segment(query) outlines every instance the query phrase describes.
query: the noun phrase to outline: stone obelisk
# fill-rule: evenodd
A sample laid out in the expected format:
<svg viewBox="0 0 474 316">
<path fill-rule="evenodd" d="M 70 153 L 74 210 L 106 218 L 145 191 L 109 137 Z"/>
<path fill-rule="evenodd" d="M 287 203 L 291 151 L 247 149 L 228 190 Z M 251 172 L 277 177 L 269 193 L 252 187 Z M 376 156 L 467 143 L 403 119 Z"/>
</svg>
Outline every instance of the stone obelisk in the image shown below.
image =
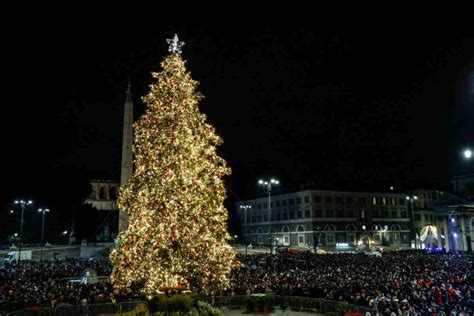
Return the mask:
<svg viewBox="0 0 474 316">
<path fill-rule="evenodd" d="M 133 155 L 132 151 L 133 135 L 133 103 L 131 91 L 131 84 L 129 80 L 124 108 L 123 133 L 122 148 L 121 173 L 121 178 L 120 185 L 122 186 L 126 184 L 132 176 L 133 170 Z M 119 211 L 119 227 L 118 231 L 121 232 L 127 228 L 128 224 L 128 215 L 120 209 Z"/>
</svg>

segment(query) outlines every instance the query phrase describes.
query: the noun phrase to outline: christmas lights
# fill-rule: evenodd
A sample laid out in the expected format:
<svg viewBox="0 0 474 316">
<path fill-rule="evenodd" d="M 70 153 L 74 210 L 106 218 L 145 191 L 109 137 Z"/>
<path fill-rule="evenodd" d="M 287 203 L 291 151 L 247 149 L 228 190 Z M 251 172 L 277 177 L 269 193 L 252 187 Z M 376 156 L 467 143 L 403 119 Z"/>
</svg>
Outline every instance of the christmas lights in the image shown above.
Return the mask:
<svg viewBox="0 0 474 316">
<path fill-rule="evenodd" d="M 126 293 L 131 291 L 132 286 L 138 286 L 143 294 L 150 296 L 160 293 L 165 288 L 185 286 L 189 289 L 210 294 L 228 287 L 230 269 L 236 265 L 234 249 L 228 244 L 230 237 L 226 229 L 227 212 L 223 205 L 226 193 L 222 178 L 231 173 L 226 163 L 216 152 L 216 147 L 223 142 L 210 124 L 206 122 L 206 116 L 199 111 L 198 104 L 203 95 L 196 91 L 198 82 L 192 79 L 180 54 L 177 38 L 174 42 L 177 48 L 161 62 L 162 72 L 151 73 L 156 80 L 150 87 L 149 93 L 142 98 L 146 106 L 145 114 L 134 124 L 135 137 L 133 146 L 135 170 L 132 178 L 119 190 L 118 207 L 129 215 L 129 227 L 118 235 L 118 247 L 112 251 L 110 257 L 115 267 L 111 279 L 117 293 Z"/>
</svg>

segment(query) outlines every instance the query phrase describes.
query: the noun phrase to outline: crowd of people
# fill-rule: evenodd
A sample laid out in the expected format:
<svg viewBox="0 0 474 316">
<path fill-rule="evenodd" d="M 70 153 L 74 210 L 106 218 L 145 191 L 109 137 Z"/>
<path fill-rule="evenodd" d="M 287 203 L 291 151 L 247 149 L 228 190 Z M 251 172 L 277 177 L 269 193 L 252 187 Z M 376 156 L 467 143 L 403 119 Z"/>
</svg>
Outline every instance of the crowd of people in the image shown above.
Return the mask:
<svg viewBox="0 0 474 316">
<path fill-rule="evenodd" d="M 239 256 L 244 266 L 232 272 L 233 290 L 235 294 L 246 294 L 258 292 L 272 291 L 279 295 L 290 296 L 304 296 L 351 303 L 356 305 L 376 308 L 379 312 L 398 315 L 416 312 L 426 315 L 443 312 L 459 315 L 474 315 L 474 282 L 472 276 L 472 256 L 453 254 L 426 254 L 416 251 L 387 252 L 380 257 L 363 254 L 335 254 L 315 255 L 310 253 L 282 254 L 272 257 L 265 255 Z"/>
<path fill-rule="evenodd" d="M 23 261 L 19 264 L 15 262 L 9 263 L 5 263 L 4 267 L 0 269 L 0 310 L 18 310 L 25 307 L 40 306 L 55 306 L 60 303 L 79 304 L 110 302 L 111 298 L 112 290 L 110 283 L 106 282 L 100 282 L 93 284 L 85 284 L 80 282 L 79 276 L 87 269 L 91 269 L 99 275 L 109 275 L 112 269 L 108 260 L 86 260 L 66 259 L 64 260 L 55 260 L 39 262 L 37 261 Z"/>
<path fill-rule="evenodd" d="M 242 265 L 231 273 L 231 288 L 227 294 L 240 295 L 270 291 L 283 296 L 304 296 L 351 303 L 357 305 L 376 308 L 382 313 L 399 315 L 414 312 L 429 315 L 443 311 L 450 315 L 474 315 L 474 282 L 472 276 L 473 256 L 468 254 L 426 254 L 414 251 L 387 252 L 380 257 L 363 254 L 331 254 L 317 255 L 310 253 L 282 253 L 271 256 L 267 254 L 247 255 L 237 255 Z M 8 264 L 0 271 L 0 310 L 15 310 L 30 306 L 54 306 L 59 303 L 86 304 L 112 302 L 112 289 L 109 281 L 90 284 L 71 282 L 71 278 L 78 277 L 87 268 L 94 270 L 99 275 L 109 275 L 113 269 L 107 260 L 81 260 L 68 259 L 39 262 L 32 261 Z"/>
</svg>

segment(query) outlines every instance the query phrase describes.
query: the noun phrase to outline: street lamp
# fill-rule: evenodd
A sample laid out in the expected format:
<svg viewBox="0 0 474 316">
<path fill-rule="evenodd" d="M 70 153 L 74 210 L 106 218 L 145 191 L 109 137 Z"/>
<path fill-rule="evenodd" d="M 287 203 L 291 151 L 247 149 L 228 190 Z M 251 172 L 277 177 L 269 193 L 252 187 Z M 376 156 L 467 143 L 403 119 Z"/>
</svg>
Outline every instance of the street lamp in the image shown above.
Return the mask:
<svg viewBox="0 0 474 316">
<path fill-rule="evenodd" d="M 384 233 L 388 230 L 388 226 L 386 225 L 382 228 L 381 226 L 381 233 L 382 245 L 384 245 L 384 241 L 385 241 L 384 237 Z"/>
<path fill-rule="evenodd" d="M 316 255 L 317 251 L 318 247 L 319 247 L 321 231 L 321 227 L 319 226 L 316 227 L 317 235 L 317 240 L 313 240 L 314 248 L 314 252 Z M 315 239 L 314 237 L 313 235 L 313 239 Z"/>
<path fill-rule="evenodd" d="M 234 235 L 234 249 L 236 246 L 236 241 L 238 237 L 238 235 Z"/>
<path fill-rule="evenodd" d="M 411 202 L 411 206 L 412 222 L 412 236 L 414 237 L 415 243 L 415 249 L 417 249 L 417 243 L 415 226 L 414 213 L 414 201 L 416 201 L 418 199 L 417 196 L 407 196 L 406 199 Z"/>
<path fill-rule="evenodd" d="M 243 209 L 244 211 L 244 223 L 247 224 L 247 209 L 251 209 L 252 208 L 251 205 L 240 205 L 240 209 Z"/>
<path fill-rule="evenodd" d="M 365 235 L 366 225 L 362 225 L 361 227 L 362 231 L 359 237 L 360 238 L 356 238 L 357 242 L 357 246 L 363 246 L 363 238 L 362 240 L 364 233 Z M 365 250 L 366 250 L 365 247 L 361 247 Z"/>
<path fill-rule="evenodd" d="M 41 242 L 40 259 L 41 263 L 43 260 L 43 253 L 44 241 L 43 243 L 44 237 L 44 228 L 45 218 L 45 214 L 51 210 L 47 209 L 38 209 L 38 212 L 41 213 L 42 213 L 42 225 Z"/>
<path fill-rule="evenodd" d="M 33 204 L 33 201 L 29 200 L 28 201 L 24 200 L 16 200 L 15 199 L 14 204 L 19 204 L 21 207 L 22 212 L 21 213 L 20 233 L 19 253 L 18 254 L 18 263 L 20 263 L 21 259 L 21 251 L 23 239 L 23 235 L 22 234 L 23 230 L 24 216 L 24 211 L 26 207 L 27 206 Z M 11 213 L 13 213 L 12 210 Z"/>
<path fill-rule="evenodd" d="M 463 153 L 465 159 L 471 159 L 473 155 L 472 150 L 470 149 L 465 149 Z"/>
<path fill-rule="evenodd" d="M 272 255 L 273 251 L 272 227 L 271 224 L 272 224 L 271 219 L 271 195 L 272 185 L 279 185 L 279 181 L 272 178 L 268 181 L 265 181 L 261 179 L 258 182 L 259 185 L 263 186 L 266 193 L 268 193 L 268 201 L 269 219 L 268 217 L 269 225 L 269 229 L 270 249 L 270 255 Z"/>
<path fill-rule="evenodd" d="M 252 208 L 251 205 L 240 205 L 240 209 L 243 209 L 244 211 L 244 225 L 243 232 L 245 247 L 245 255 L 247 255 L 248 239 L 247 240 L 248 235 L 246 230 L 247 228 L 247 210 Z"/>
</svg>

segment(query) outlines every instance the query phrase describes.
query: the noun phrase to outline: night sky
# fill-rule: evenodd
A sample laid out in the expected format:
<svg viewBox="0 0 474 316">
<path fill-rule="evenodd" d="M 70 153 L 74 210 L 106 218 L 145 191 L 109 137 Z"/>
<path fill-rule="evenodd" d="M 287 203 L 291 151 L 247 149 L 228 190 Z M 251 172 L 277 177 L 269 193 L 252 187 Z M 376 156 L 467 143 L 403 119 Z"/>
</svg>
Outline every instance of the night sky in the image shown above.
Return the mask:
<svg viewBox="0 0 474 316">
<path fill-rule="evenodd" d="M 258 177 L 276 176 L 280 179 L 283 191 L 297 190 L 304 183 L 323 189 L 330 188 L 386 191 L 391 184 L 398 190 L 417 188 L 446 188 L 451 175 L 471 167 L 461 160 L 460 151 L 465 147 L 474 145 L 474 32 L 458 31 L 432 32 L 394 29 L 359 32 L 352 29 L 335 32 L 318 27 L 278 27 L 178 26 L 78 25 L 36 26 L 7 36 L 4 82 L 1 132 L 3 136 L 3 191 L 0 198 L 0 219 L 7 213 L 11 201 L 17 197 L 31 197 L 68 215 L 73 204 L 82 199 L 88 178 L 119 179 L 123 106 L 128 75 L 132 80 L 136 119 L 144 109 L 139 97 L 145 94 L 152 79 L 150 72 L 160 70 L 159 63 L 167 52 L 166 40 L 176 32 L 184 42 L 183 55 L 194 79 L 200 81 L 200 91 L 206 96 L 200 107 L 225 141 L 219 152 L 230 164 L 234 173 L 225 180 L 229 191 L 228 208 L 237 200 L 256 195 Z"/>
</svg>

